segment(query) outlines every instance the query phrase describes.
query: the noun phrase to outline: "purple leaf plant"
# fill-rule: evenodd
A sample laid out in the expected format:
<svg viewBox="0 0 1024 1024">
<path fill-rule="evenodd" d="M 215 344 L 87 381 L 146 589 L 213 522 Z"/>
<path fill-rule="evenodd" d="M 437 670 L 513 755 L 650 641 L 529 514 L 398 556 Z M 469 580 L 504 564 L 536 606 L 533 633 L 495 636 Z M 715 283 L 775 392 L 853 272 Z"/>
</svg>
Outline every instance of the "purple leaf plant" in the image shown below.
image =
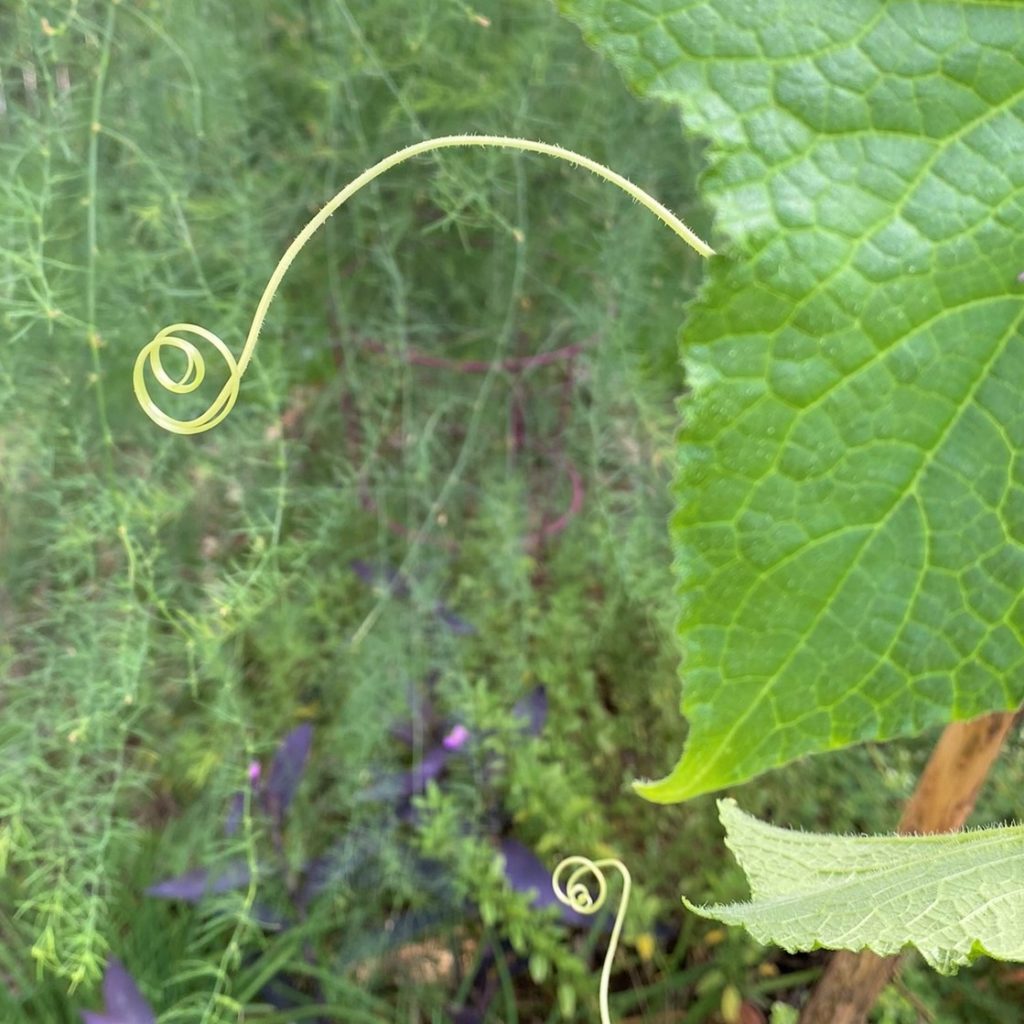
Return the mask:
<svg viewBox="0 0 1024 1024">
<path fill-rule="evenodd" d="M 552 906 L 558 909 L 562 920 L 567 924 L 584 927 L 592 923 L 588 918 L 558 901 L 552 888 L 552 873 L 531 849 L 513 838 L 505 837 L 498 842 L 504 863 L 504 871 L 507 882 L 514 891 L 534 896 L 531 904 L 536 910 Z"/>
<path fill-rule="evenodd" d="M 248 776 L 254 805 L 264 811 L 270 819 L 278 835 L 283 828 L 287 814 L 307 764 L 312 742 L 312 725 L 304 723 L 291 730 L 279 744 L 264 783 L 262 766 L 256 761 L 249 765 Z M 154 884 L 145 890 L 147 895 L 198 904 L 206 896 L 242 888 L 250 883 L 251 873 L 248 864 L 242 860 L 232 860 L 215 875 L 210 870 L 200 867 Z M 244 793 L 237 793 L 231 800 L 224 826 L 225 835 L 233 835 L 240 823 L 245 797 Z"/>
<path fill-rule="evenodd" d="M 576 926 L 586 926 L 592 923 L 583 915 L 560 903 L 556 898 L 551 886 L 551 874 L 535 853 L 515 838 L 500 837 L 497 845 L 503 856 L 504 872 L 509 886 L 515 891 L 533 895 L 532 905 L 539 909 L 555 905 L 563 922 Z M 437 780 L 454 754 L 464 751 L 472 735 L 463 723 L 455 723 L 439 743 L 428 750 L 410 771 L 382 779 L 365 794 L 370 798 L 408 798 L 424 790 L 428 781 Z M 520 729 L 525 736 L 534 737 L 540 735 L 546 723 L 548 708 L 547 692 L 543 685 L 538 685 L 516 703 L 512 710 L 513 716 L 521 721 Z M 422 697 L 410 691 L 410 705 L 422 718 L 437 721 L 430 696 Z M 392 733 L 411 746 L 412 723 L 394 729 Z"/>
<path fill-rule="evenodd" d="M 227 863 L 215 877 L 207 868 L 197 868 L 149 886 L 145 891 L 146 895 L 162 898 L 179 900 L 190 903 L 197 903 L 207 896 L 231 891 L 248 885 L 251 875 L 248 865 L 244 860 L 234 860 Z"/>
<path fill-rule="evenodd" d="M 466 755 L 484 735 L 476 735 L 463 723 L 444 716 L 436 710 L 434 689 L 438 674 L 428 675 L 426 692 L 409 689 L 410 721 L 393 725 L 390 734 L 411 748 L 417 735 L 429 739 L 425 753 L 406 771 L 380 777 L 361 793 L 363 799 L 391 803 L 397 824 L 416 821 L 412 800 L 432 781 L 440 783 L 451 760 Z M 280 743 L 267 769 L 255 760 L 247 770 L 251 806 L 268 817 L 278 853 L 287 815 L 307 766 L 313 739 L 312 725 L 302 724 L 290 731 Z M 301 868 L 296 885 L 288 889 L 295 921 L 267 914 L 277 932 L 305 918 L 310 902 L 325 890 L 348 880 L 350 884 L 364 871 L 371 871 L 380 851 L 376 842 L 354 846 L 339 841 Z M 506 881 L 513 890 L 530 895 L 535 908 L 555 905 L 566 925 L 587 926 L 593 922 L 557 902 L 551 890 L 551 874 L 532 850 L 514 838 L 502 834 L 510 822 L 498 805 L 483 826 L 502 854 Z M 246 886 L 252 878 L 247 862 L 236 859 L 220 867 L 217 874 L 201 867 L 155 884 L 146 891 L 151 896 L 197 903 L 207 896 Z M 85 1014 L 85 1024 L 152 1024 L 154 1018 L 122 965 L 112 959 L 103 988 L 109 1009 L 103 1014 Z M 492 970 L 496 956 L 514 958 L 510 970 L 526 969 L 503 944 L 482 961 L 468 995 L 476 1007 L 459 1007 L 460 1021 L 482 1020 L 494 989 Z M 514 705 L 512 713 L 523 737 L 537 737 L 545 726 L 548 710 L 546 689 L 538 685 Z M 406 868 L 424 888 L 434 889 L 441 904 L 453 910 L 446 866 L 412 857 Z M 266 987 L 259 996 L 285 1010 L 296 1002 L 280 994 L 288 990 L 289 977 L 284 972 L 267 982 L 286 985 L 274 994 Z M 246 796 L 242 791 L 232 798 L 223 829 L 232 835 L 239 826 Z M 388 945 L 399 942 L 416 915 L 402 914 L 389 933 Z M 464 633 L 459 619 L 439 604 L 434 612 L 453 632 Z M 393 592 L 404 597 L 409 587 L 392 571 L 384 579 Z M 353 563 L 353 569 L 368 582 L 377 580 L 373 570 L 364 563 Z M 499 768 L 486 754 L 481 768 L 486 778 Z M 285 873 L 284 861 L 275 868 L 260 870 L 267 878 Z M 455 913 L 474 913 L 469 904 Z"/>
<path fill-rule="evenodd" d="M 102 986 L 105 1008 L 102 1012 L 82 1011 L 83 1024 L 156 1024 L 156 1017 L 152 1009 L 139 990 L 134 980 L 118 958 L 111 957 L 107 965 Z"/>
<path fill-rule="evenodd" d="M 283 827 L 284 820 L 305 770 L 311 748 L 312 736 L 312 726 L 306 722 L 292 730 L 281 743 L 274 757 L 266 784 L 261 794 L 264 807 L 279 829 Z"/>
</svg>

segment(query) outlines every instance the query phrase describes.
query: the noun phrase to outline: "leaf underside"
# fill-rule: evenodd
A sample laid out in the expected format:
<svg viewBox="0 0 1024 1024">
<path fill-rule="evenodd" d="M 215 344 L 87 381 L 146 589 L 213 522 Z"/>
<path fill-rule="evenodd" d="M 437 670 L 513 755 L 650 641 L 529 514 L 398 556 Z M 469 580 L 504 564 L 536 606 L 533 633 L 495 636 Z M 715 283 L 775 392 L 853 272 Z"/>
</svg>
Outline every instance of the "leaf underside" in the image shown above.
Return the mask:
<svg viewBox="0 0 1024 1024">
<path fill-rule="evenodd" d="M 683 704 L 690 730 L 683 757 L 669 777 L 636 788 L 655 802 L 678 801 L 740 782 L 806 754 L 917 733 L 930 726 L 1018 706 L 1024 699 L 1024 529 L 1023 286 L 1024 188 L 1024 5 L 949 2 L 887 3 L 882 0 L 692 0 L 563 0 L 562 5 L 639 92 L 677 104 L 687 130 L 710 140 L 703 193 L 715 212 L 719 251 L 682 335 L 690 391 L 683 403 L 673 534 L 682 608 Z"/>
<path fill-rule="evenodd" d="M 821 948 L 858 950 L 866 948 L 884 956 L 896 954 L 908 944 L 916 947 L 932 967 L 947 974 L 983 955 L 1011 961 L 1024 961 L 1024 936 L 1019 925 L 1024 918 L 1024 826 L 1003 827 L 942 836 L 842 837 L 801 833 L 768 825 L 742 812 L 732 800 L 720 800 L 718 807 L 729 845 L 748 878 L 753 895 L 749 903 L 697 907 L 683 899 L 688 908 L 705 917 L 746 927 L 760 942 L 777 944 L 792 952 Z"/>
</svg>

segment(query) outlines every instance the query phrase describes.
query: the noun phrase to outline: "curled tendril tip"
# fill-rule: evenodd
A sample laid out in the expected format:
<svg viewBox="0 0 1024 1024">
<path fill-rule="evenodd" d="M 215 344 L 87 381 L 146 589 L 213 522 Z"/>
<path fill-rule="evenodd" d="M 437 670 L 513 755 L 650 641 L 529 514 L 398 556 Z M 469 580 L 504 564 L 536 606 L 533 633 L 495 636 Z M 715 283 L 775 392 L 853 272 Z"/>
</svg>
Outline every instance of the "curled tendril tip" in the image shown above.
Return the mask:
<svg viewBox="0 0 1024 1024">
<path fill-rule="evenodd" d="M 631 876 L 624 863 L 617 859 L 606 859 L 594 861 L 579 855 L 565 858 L 556 867 L 552 876 L 552 888 L 557 899 L 565 905 L 582 914 L 595 914 L 603 907 L 607 899 L 608 883 L 603 868 L 615 868 L 622 876 L 622 892 L 602 970 L 599 997 L 602 1024 L 611 1024 L 608 997 L 611 968 L 619 940 L 631 890 Z M 596 893 L 592 892 L 589 885 L 583 879 L 588 877 L 596 884 Z M 562 882 L 563 872 L 572 869 L 563 887 Z"/>
<path fill-rule="evenodd" d="M 159 425 L 172 432 L 183 434 L 195 434 L 209 429 L 226 418 L 237 398 L 242 372 L 234 356 L 226 344 L 218 336 L 198 325 L 180 323 L 164 328 L 137 354 L 133 375 L 133 385 L 136 397 L 145 412 Z M 168 415 L 156 405 L 149 393 L 146 377 L 147 364 L 157 382 L 168 392 L 179 395 L 191 394 L 202 384 L 206 374 L 205 357 L 196 344 L 188 339 L 186 335 L 194 335 L 211 344 L 223 358 L 228 370 L 228 379 L 215 399 L 203 413 L 191 420 L 180 420 Z M 164 349 L 170 349 L 183 354 L 186 366 L 177 378 L 168 372 L 163 363 Z"/>
</svg>

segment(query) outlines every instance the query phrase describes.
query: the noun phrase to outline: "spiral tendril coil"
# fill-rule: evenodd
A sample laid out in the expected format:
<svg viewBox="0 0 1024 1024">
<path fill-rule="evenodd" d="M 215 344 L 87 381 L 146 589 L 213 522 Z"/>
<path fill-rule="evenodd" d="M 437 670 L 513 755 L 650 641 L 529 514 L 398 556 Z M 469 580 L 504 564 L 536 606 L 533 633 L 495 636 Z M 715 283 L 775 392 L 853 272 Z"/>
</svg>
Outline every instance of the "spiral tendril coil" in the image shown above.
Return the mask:
<svg viewBox="0 0 1024 1024">
<path fill-rule="evenodd" d="M 606 904 L 608 884 L 603 868 L 615 868 L 622 876 L 622 892 L 602 970 L 599 994 L 599 999 L 602 1024 L 611 1024 L 608 997 L 611 968 L 617 948 L 631 892 L 631 876 L 624 863 L 614 858 L 594 861 L 582 856 L 575 855 L 563 859 L 556 867 L 552 876 L 552 888 L 557 900 L 579 913 L 590 915 L 595 914 Z M 596 885 L 596 895 L 584 879 L 589 876 Z M 563 872 L 572 869 L 563 887 L 562 882 Z"/>
<path fill-rule="evenodd" d="M 209 429 L 226 418 L 237 398 L 242 373 L 232 352 L 218 336 L 198 325 L 181 323 L 169 326 L 160 331 L 137 355 L 133 375 L 133 385 L 136 396 L 144 411 L 159 425 L 172 432 L 183 434 L 195 434 Z M 190 420 L 181 420 L 170 416 L 158 407 L 150 396 L 145 373 L 147 364 L 157 382 L 169 393 L 181 395 L 192 393 L 202 384 L 206 374 L 206 362 L 202 351 L 184 335 L 193 335 L 211 344 L 225 361 L 228 371 L 228 380 L 205 412 Z M 164 349 L 171 349 L 185 356 L 185 367 L 180 376 L 174 377 L 166 369 L 163 362 Z"/>
<path fill-rule="evenodd" d="M 180 323 L 164 328 L 138 353 L 133 374 L 133 387 L 140 405 L 153 421 L 168 431 L 181 434 L 198 434 L 219 424 L 230 412 L 237 398 L 241 379 L 251 358 L 269 307 L 288 268 L 308 241 L 336 210 L 373 180 L 395 166 L 424 153 L 451 147 L 477 147 L 500 148 L 550 156 L 586 170 L 619 188 L 660 220 L 692 248 L 704 257 L 712 256 L 714 251 L 665 206 L 627 179 L 594 160 L 556 145 L 524 139 L 501 136 L 452 135 L 429 139 L 406 147 L 386 157 L 355 178 L 332 198 L 306 225 L 287 249 L 275 268 L 260 299 L 241 353 L 236 360 L 224 342 L 215 334 L 195 324 Z M 165 413 L 152 399 L 146 381 L 147 365 L 158 384 L 171 394 L 181 395 L 193 393 L 205 378 L 205 361 L 200 349 L 184 335 L 195 336 L 212 345 L 226 362 L 229 377 L 207 410 L 192 419 L 182 420 Z M 185 370 L 177 377 L 167 372 L 162 359 L 162 351 L 171 348 L 185 356 Z"/>
</svg>

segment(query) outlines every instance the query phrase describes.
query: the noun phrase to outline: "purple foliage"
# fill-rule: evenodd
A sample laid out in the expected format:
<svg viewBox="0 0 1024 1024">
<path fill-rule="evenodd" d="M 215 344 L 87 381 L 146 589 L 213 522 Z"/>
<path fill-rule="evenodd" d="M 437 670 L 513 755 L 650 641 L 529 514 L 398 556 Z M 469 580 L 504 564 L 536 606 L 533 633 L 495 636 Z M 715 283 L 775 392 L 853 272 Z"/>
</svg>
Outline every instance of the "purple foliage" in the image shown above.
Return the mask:
<svg viewBox="0 0 1024 1024">
<path fill-rule="evenodd" d="M 428 782 L 437 779 L 453 752 L 447 749 L 443 745 L 434 748 L 427 752 L 421 760 L 413 769 L 402 776 L 404 796 L 423 792 L 426 788 Z"/>
<path fill-rule="evenodd" d="M 532 906 L 537 909 L 553 906 L 557 907 L 563 920 L 568 924 L 583 925 L 590 923 L 586 917 L 558 901 L 552 888 L 552 875 L 532 850 L 516 840 L 508 837 L 500 839 L 499 846 L 504 858 L 504 869 L 507 881 L 512 889 L 525 894 L 534 893 Z"/>
<path fill-rule="evenodd" d="M 371 785 L 365 788 L 360 795 L 360 800 L 405 800 L 424 791 L 429 781 L 436 780 L 455 751 L 440 745 L 428 751 L 421 760 L 408 771 L 384 775 Z"/>
<path fill-rule="evenodd" d="M 273 818 L 278 828 L 283 827 L 284 818 L 297 789 L 309 755 L 312 737 L 312 725 L 304 724 L 297 727 L 288 734 L 278 747 L 267 780 L 261 786 L 262 767 L 258 761 L 251 762 L 247 771 L 249 783 L 259 798 L 263 807 Z M 232 796 L 224 826 L 224 834 L 230 836 L 237 832 L 244 808 L 245 792 L 237 792 Z"/>
<path fill-rule="evenodd" d="M 360 872 L 371 867 L 380 855 L 381 847 L 378 839 L 372 833 L 354 838 L 348 837 L 334 844 L 322 855 L 313 859 L 305 866 L 302 886 L 298 896 L 298 906 L 305 907 L 325 889 L 345 883 L 356 884 Z"/>
<path fill-rule="evenodd" d="M 453 1024 L 483 1024 L 486 1018 L 486 1012 L 487 1006 L 485 1005 L 482 1009 L 473 1007 L 466 1007 L 448 1011 Z"/>
<path fill-rule="evenodd" d="M 156 1024 L 155 1014 L 140 992 L 134 980 L 120 961 L 112 957 L 108 962 L 103 981 L 103 991 L 105 1010 L 102 1012 L 82 1011 L 84 1024 Z"/>
<path fill-rule="evenodd" d="M 362 559 L 355 559 L 350 562 L 350 567 L 362 582 L 372 587 L 383 587 L 389 590 L 393 596 L 402 599 L 410 598 L 411 590 L 408 580 L 395 569 L 387 565 L 376 566 Z M 443 603 L 438 602 L 433 611 L 438 620 L 457 636 L 473 635 L 477 632 L 476 627 L 455 613 Z"/>
<path fill-rule="evenodd" d="M 224 826 L 224 835 L 229 836 L 234 835 L 240 824 L 244 807 L 245 795 L 243 792 L 236 792 L 232 798 Z"/>
<path fill-rule="evenodd" d="M 272 763 L 263 794 L 266 808 L 280 828 L 301 779 L 309 755 L 312 738 L 312 725 L 304 723 L 291 731 L 280 744 Z"/>
<path fill-rule="evenodd" d="M 236 860 L 228 863 L 220 875 L 211 880 L 210 871 L 205 868 L 198 868 L 155 884 L 145 890 L 147 895 L 170 899 L 176 899 L 196 904 L 206 895 L 226 892 L 247 885 L 252 877 L 246 861 Z"/>
<path fill-rule="evenodd" d="M 365 583 L 370 586 L 386 586 L 395 597 L 404 598 L 409 597 L 410 591 L 408 583 L 394 567 L 384 565 L 379 567 L 361 559 L 355 559 L 350 562 L 350 566 L 354 573 Z"/>
<path fill-rule="evenodd" d="M 524 731 L 527 735 L 536 737 L 541 733 L 546 722 L 548 711 L 548 703 L 546 690 L 543 685 L 537 685 L 528 695 L 517 702 L 513 709 L 513 715 L 524 720 Z"/>
<path fill-rule="evenodd" d="M 455 635 L 462 636 L 473 635 L 477 633 L 476 627 L 450 610 L 446 605 L 440 603 L 435 606 L 435 615 Z"/>
</svg>

